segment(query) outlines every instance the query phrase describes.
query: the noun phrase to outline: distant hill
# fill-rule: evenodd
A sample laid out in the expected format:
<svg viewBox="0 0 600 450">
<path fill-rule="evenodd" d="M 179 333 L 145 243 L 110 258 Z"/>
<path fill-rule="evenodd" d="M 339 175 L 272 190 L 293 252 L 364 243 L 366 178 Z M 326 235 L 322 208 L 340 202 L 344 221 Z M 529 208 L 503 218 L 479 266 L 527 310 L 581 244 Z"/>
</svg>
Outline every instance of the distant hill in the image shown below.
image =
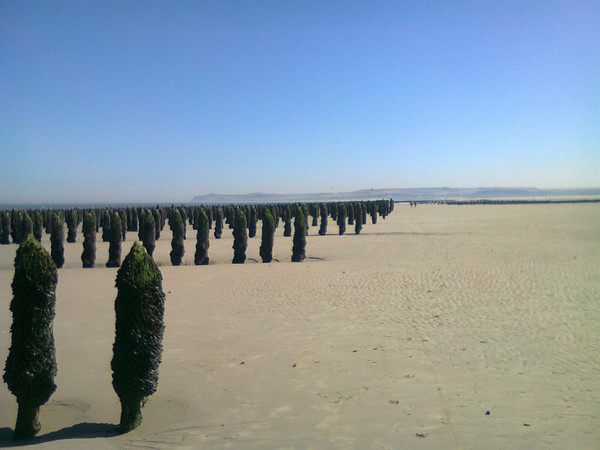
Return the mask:
<svg viewBox="0 0 600 450">
<path fill-rule="evenodd" d="M 545 199 L 565 197 L 595 197 L 600 196 L 600 188 L 578 189 L 548 189 L 526 188 L 463 188 L 432 187 L 428 188 L 408 188 L 370 189 L 337 193 L 282 194 L 257 193 L 234 195 L 209 194 L 194 196 L 192 203 L 211 204 L 250 203 L 271 203 L 309 201 L 317 201 L 321 202 L 332 201 L 383 199 L 391 198 L 395 201 L 434 201 L 468 199 L 522 199 L 526 198 L 539 199 Z"/>
</svg>

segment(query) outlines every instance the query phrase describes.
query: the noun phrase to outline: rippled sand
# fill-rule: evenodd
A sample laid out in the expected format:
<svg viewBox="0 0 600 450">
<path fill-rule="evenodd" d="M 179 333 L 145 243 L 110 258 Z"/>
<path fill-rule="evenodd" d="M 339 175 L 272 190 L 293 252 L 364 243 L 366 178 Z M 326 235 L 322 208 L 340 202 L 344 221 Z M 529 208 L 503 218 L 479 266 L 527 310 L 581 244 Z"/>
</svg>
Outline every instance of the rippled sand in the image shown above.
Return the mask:
<svg viewBox="0 0 600 450">
<path fill-rule="evenodd" d="M 600 435 L 600 204 L 477 206 L 397 206 L 393 214 L 376 225 L 366 224 L 361 235 L 338 236 L 334 223 L 329 224 L 330 235 L 321 237 L 311 228 L 305 264 L 289 263 L 292 241 L 277 232 L 273 264 L 232 265 L 231 233 L 225 230 L 222 240 L 211 239 L 210 267 L 193 267 L 195 232 L 189 227 L 184 267 L 169 266 L 170 234 L 165 228 L 157 250 L 167 296 L 164 351 L 158 392 L 145 404 L 143 426 L 126 436 L 113 436 L 112 425 L 119 421 L 119 403 L 111 385 L 110 363 L 114 330 L 115 269 L 106 269 L 107 244 L 98 244 L 98 269 L 80 269 L 81 242 L 66 245 L 66 267 L 60 270 L 55 331 L 58 364 L 57 391 L 42 409 L 40 441 L 48 448 L 455 448 L 599 448 Z M 4 365 L 10 343 L 10 286 L 15 246 L 0 246 L 0 359 Z M 0 446 L 6 446 L 16 417 L 16 401 L 3 384 L 0 388 Z M 260 224 L 257 238 L 250 240 L 248 257 L 259 260 Z M 127 252 L 136 234 L 130 232 L 123 251 Z"/>
</svg>

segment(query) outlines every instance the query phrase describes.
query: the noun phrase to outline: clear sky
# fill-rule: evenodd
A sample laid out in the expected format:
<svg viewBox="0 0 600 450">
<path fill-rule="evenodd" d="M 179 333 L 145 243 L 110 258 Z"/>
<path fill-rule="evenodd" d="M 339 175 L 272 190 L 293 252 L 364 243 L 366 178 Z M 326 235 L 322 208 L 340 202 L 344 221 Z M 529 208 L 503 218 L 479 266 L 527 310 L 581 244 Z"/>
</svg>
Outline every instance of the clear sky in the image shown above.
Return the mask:
<svg viewBox="0 0 600 450">
<path fill-rule="evenodd" d="M 352 1 L 348 0 L 208 1 L 34 1 L 0 0 L 0 202 L 186 202 L 198 194 L 339 192 L 365 188 L 514 186 L 519 187 L 600 187 L 600 1 L 484 1 Z"/>
</svg>

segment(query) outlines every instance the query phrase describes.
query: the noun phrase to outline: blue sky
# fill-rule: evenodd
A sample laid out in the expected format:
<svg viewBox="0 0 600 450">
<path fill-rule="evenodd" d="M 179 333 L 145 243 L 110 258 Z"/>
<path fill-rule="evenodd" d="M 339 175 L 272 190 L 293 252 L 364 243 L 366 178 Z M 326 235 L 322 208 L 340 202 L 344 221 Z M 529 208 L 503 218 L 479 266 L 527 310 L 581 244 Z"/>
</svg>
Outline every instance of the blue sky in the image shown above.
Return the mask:
<svg viewBox="0 0 600 450">
<path fill-rule="evenodd" d="M 600 2 L 596 1 L 200 1 L 1 1 L 0 13 L 0 202 L 183 202 L 203 193 L 310 193 L 375 188 L 440 186 L 599 187 L 600 179 Z"/>
</svg>

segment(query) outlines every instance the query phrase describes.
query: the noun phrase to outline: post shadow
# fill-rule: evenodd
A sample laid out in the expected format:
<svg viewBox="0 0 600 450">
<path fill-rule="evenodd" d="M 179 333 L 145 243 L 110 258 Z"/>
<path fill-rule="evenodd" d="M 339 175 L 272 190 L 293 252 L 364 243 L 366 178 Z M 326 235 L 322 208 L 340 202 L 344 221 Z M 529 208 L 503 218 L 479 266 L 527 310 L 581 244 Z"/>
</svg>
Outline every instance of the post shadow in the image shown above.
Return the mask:
<svg viewBox="0 0 600 450">
<path fill-rule="evenodd" d="M 74 439 L 82 439 L 105 438 L 112 437 L 120 435 L 117 425 L 105 423 L 92 423 L 84 422 L 78 424 L 45 434 L 37 436 L 31 439 L 13 439 L 14 429 L 6 427 L 0 428 L 0 448 L 18 447 L 28 445 L 35 445 L 55 441 Z"/>
</svg>

